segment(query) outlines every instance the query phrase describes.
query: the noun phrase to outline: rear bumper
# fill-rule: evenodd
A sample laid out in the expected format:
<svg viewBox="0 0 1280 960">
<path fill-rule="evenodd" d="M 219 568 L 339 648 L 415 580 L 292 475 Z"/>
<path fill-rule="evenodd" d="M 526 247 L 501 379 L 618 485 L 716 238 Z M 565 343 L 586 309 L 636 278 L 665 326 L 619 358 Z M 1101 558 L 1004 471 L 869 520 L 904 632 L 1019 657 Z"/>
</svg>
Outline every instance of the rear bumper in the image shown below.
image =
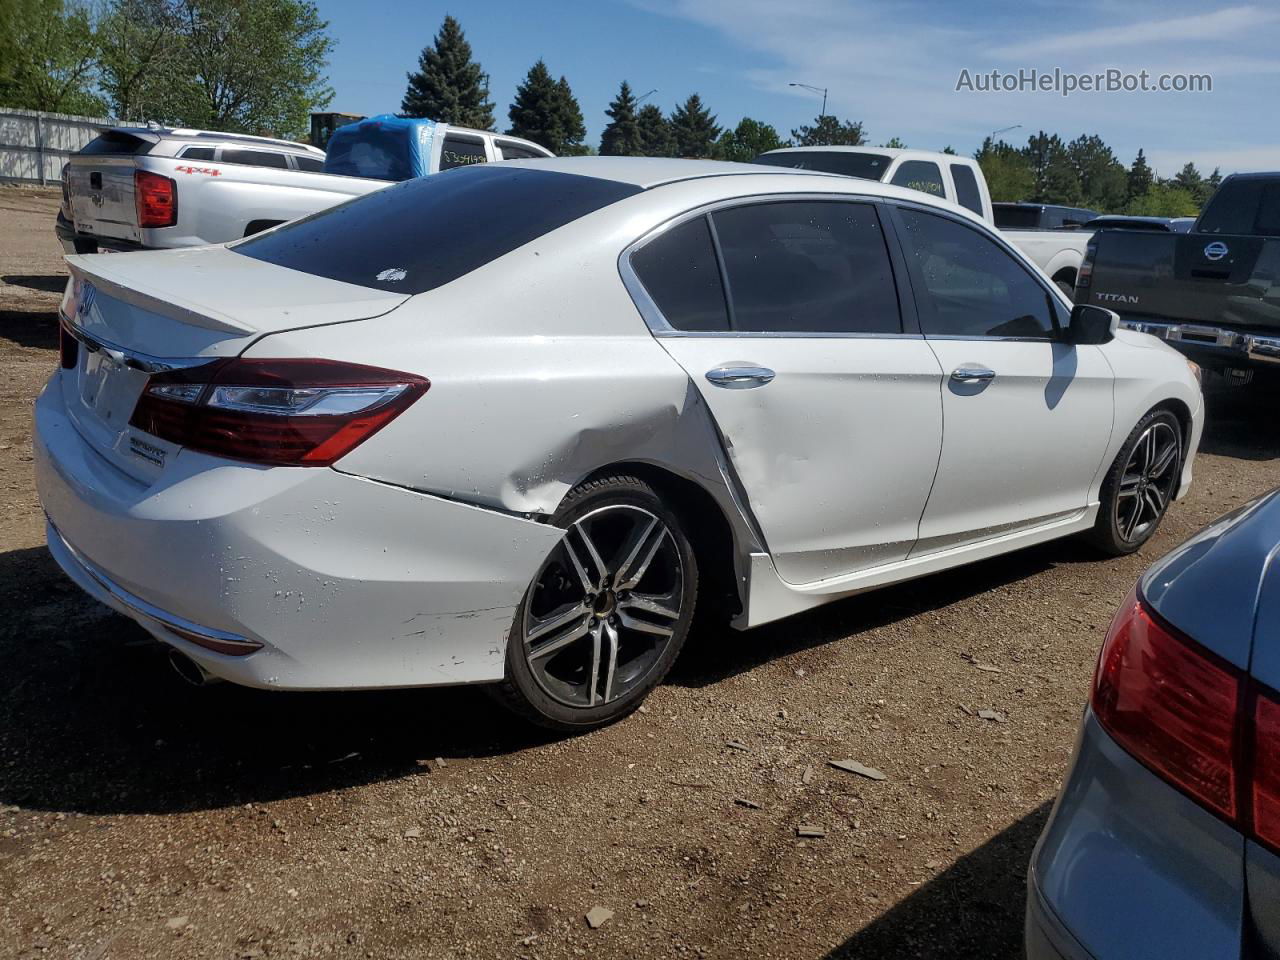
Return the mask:
<svg viewBox="0 0 1280 960">
<path fill-rule="evenodd" d="M 1129 318 L 1121 318 L 1122 327 L 1155 336 L 1202 364 L 1212 367 L 1242 367 L 1273 370 L 1280 374 L 1280 333 L 1273 335 L 1239 331 L 1220 326 Z"/>
<path fill-rule="evenodd" d="M 1244 903 L 1244 837 L 1165 782 L 1119 747 L 1087 710 L 1073 763 L 1058 801 L 1032 857 L 1028 880 L 1027 948 L 1029 960 L 1164 960 L 1171 957 L 1194 957 L 1198 960 L 1240 960 Z"/>
<path fill-rule="evenodd" d="M 557 528 L 321 468 L 260 468 L 182 451 L 151 486 L 141 484 L 102 458 L 82 438 L 63 409 L 60 391 L 46 388 L 36 403 L 34 441 L 37 488 L 49 521 L 49 549 L 68 575 L 91 595 L 138 622 L 158 639 L 181 650 L 215 676 L 250 686 L 286 689 L 363 688 L 489 682 L 503 677 L 506 639 L 515 609 L 539 564 L 563 533 Z M 191 636 L 246 641 L 257 651 L 241 655 L 213 652 Z"/>
</svg>

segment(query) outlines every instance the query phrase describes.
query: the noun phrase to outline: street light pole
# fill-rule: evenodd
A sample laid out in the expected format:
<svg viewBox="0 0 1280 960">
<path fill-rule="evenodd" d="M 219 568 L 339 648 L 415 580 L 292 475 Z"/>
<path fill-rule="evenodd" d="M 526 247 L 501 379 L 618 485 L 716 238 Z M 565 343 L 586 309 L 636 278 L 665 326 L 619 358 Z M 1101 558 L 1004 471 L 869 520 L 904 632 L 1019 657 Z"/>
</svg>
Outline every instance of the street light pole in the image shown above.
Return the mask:
<svg viewBox="0 0 1280 960">
<path fill-rule="evenodd" d="M 993 144 L 997 142 L 995 138 L 1001 134 L 1009 132 L 1016 129 L 1020 129 L 1022 125 L 1020 124 L 1015 124 L 1007 127 L 992 131 L 990 138 Z"/>
<path fill-rule="evenodd" d="M 803 83 L 789 82 L 788 86 L 800 88 L 822 95 L 822 106 L 819 119 L 825 116 L 827 100 L 828 89 L 824 87 L 819 87 Z"/>
<path fill-rule="evenodd" d="M 637 105 L 650 96 L 655 93 L 659 91 L 655 88 L 636 98 L 635 103 Z"/>
</svg>

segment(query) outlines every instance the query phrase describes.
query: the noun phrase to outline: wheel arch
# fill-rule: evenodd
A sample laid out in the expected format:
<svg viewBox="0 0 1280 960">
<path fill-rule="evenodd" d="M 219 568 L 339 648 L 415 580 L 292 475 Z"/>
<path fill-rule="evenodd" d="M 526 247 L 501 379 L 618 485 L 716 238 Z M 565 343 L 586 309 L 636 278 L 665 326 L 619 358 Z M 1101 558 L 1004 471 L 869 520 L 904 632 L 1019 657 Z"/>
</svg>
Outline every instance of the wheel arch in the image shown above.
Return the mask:
<svg viewBox="0 0 1280 960">
<path fill-rule="evenodd" d="M 699 578 L 703 585 L 701 600 L 708 600 L 716 615 L 734 616 L 744 608 L 742 577 L 739 572 L 740 551 L 732 522 L 716 496 L 702 484 L 660 465 L 642 461 L 620 461 L 596 468 L 578 483 L 584 483 L 610 474 L 628 474 L 648 483 L 679 516 L 689 537 L 698 561 Z"/>
</svg>

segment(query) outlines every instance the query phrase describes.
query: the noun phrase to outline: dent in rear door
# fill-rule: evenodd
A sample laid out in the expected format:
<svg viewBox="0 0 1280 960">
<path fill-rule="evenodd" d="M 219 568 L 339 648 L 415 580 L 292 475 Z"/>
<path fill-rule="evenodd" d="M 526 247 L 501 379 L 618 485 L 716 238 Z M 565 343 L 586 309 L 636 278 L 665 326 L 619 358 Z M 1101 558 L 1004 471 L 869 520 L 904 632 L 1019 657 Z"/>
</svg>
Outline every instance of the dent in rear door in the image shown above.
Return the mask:
<svg viewBox="0 0 1280 960">
<path fill-rule="evenodd" d="M 917 537 L 919 519 L 935 474 L 941 442 L 940 367 L 922 337 L 902 329 L 896 256 L 886 244 L 873 204 L 797 197 L 737 204 L 709 215 L 718 226 L 713 239 L 696 217 L 639 247 L 628 262 L 653 287 L 651 299 L 640 281 L 637 300 L 664 348 L 682 367 L 711 410 L 731 463 L 781 578 L 793 584 L 811 583 L 906 558 Z M 715 288 L 702 304 L 686 308 L 682 302 L 700 275 Z M 721 264 L 729 280 L 727 296 L 719 280 Z M 673 247 L 670 257 L 658 253 L 666 243 Z M 689 249 L 674 249 L 683 234 Z"/>
</svg>

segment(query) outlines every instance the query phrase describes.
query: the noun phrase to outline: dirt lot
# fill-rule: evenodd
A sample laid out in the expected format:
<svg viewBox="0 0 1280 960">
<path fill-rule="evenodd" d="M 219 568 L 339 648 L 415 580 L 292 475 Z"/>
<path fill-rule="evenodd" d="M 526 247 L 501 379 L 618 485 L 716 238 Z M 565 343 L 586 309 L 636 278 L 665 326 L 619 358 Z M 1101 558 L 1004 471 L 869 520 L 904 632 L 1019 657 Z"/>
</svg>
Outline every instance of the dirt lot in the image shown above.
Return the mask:
<svg viewBox="0 0 1280 960">
<path fill-rule="evenodd" d="M 1102 563 L 1076 543 L 1058 543 L 844 602 L 754 632 L 697 636 L 671 678 L 636 716 L 609 729 L 568 741 L 543 737 L 498 714 L 479 690 L 303 695 L 183 686 L 139 629 L 82 596 L 47 557 L 31 469 L 30 404 L 55 362 L 57 297 L 63 269 L 51 229 L 56 200 L 49 194 L 0 189 L 0 482 L 10 505 L 0 519 L 0 657 L 0 956 L 88 958 L 411 957 L 1019 957 L 1025 867 L 1068 758 L 1095 655 L 1113 609 L 1144 565 L 1217 515 L 1280 483 L 1273 399 L 1261 405 L 1245 391 L 1215 394 L 1193 494 L 1174 507 L 1157 539 L 1137 557 Z M 889 774 L 880 784 L 826 766 L 852 757 Z M 597 904 L 615 912 L 601 929 L 588 929 L 583 916 Z M 798 839 L 798 824 L 820 824 L 825 838 Z M 978 719 L 978 708 L 998 710 L 1005 722 Z"/>
</svg>

